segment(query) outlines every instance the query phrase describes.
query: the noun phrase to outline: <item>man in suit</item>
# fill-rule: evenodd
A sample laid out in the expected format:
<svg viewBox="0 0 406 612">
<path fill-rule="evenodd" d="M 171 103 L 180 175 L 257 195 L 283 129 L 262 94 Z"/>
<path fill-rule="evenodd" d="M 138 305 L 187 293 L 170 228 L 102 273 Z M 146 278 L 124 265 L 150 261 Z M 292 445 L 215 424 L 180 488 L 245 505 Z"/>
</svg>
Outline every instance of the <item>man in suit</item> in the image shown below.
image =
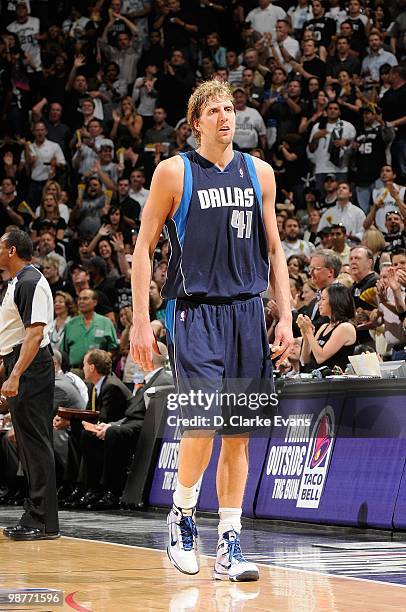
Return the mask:
<svg viewBox="0 0 406 612">
<path fill-rule="evenodd" d="M 85 409 L 86 403 L 79 387 L 75 385 L 74 379 L 66 375 L 62 370 L 62 356 L 59 350 L 54 349 L 53 359 L 55 371 L 54 410 L 56 415 L 53 420 L 53 429 L 54 450 L 56 463 L 57 481 L 61 481 L 68 459 L 68 446 L 69 436 L 67 429 L 70 425 L 70 420 L 57 416 L 58 408 Z M 61 491 L 58 489 L 58 498 L 59 500 Z"/>
<path fill-rule="evenodd" d="M 0 438 L 0 472 L 6 475 L 8 490 L 7 494 L 0 498 L 0 504 L 17 505 L 22 502 L 26 488 L 25 477 L 19 475 L 18 470 L 19 461 L 14 433 L 12 429 Z M 53 359 L 55 374 L 54 401 L 53 405 L 55 414 L 59 407 L 85 409 L 85 404 L 78 389 L 69 377 L 64 374 L 61 368 L 62 358 L 61 354 L 58 350 L 54 350 Z M 53 436 L 57 480 L 66 465 L 68 445 L 68 434 L 66 430 L 70 422 L 55 415 Z"/>
<path fill-rule="evenodd" d="M 109 353 L 100 349 L 92 349 L 85 354 L 83 368 L 85 378 L 91 385 L 87 409 L 100 412 L 99 421 L 105 424 L 123 419 L 133 399 L 131 392 L 112 371 L 112 360 Z M 82 438 L 88 434 L 79 420 L 71 421 L 70 451 L 66 473 L 67 482 L 82 480 L 82 471 L 79 466 L 82 461 Z M 83 488 L 80 484 L 76 486 L 72 493 L 66 500 L 63 507 L 68 508 L 86 507 L 101 495 L 87 482 L 88 491 L 84 492 Z"/>
<path fill-rule="evenodd" d="M 146 411 L 146 392 L 154 388 L 173 384 L 173 378 L 171 373 L 164 370 L 163 366 L 167 357 L 167 349 L 162 343 L 158 343 L 160 354 L 154 353 L 153 357 L 154 369 L 145 376 L 144 382 L 135 392 L 122 419 L 111 422 L 100 422 L 94 432 L 84 431 L 81 437 L 81 446 L 86 470 L 88 487 L 94 491 L 94 498 L 88 503 L 86 507 L 93 510 L 102 509 L 111 509 L 119 507 L 119 499 L 124 488 L 127 476 L 127 467 L 135 449 Z"/>
</svg>

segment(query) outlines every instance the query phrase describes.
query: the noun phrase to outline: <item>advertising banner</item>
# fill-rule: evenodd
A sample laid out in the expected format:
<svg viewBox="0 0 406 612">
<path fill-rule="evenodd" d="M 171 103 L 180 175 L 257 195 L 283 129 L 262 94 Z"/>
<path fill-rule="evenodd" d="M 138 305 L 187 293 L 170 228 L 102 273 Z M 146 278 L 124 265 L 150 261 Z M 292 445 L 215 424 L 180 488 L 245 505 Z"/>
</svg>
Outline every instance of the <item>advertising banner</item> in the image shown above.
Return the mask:
<svg viewBox="0 0 406 612">
<path fill-rule="evenodd" d="M 369 398 L 365 392 L 347 399 L 336 441 L 333 460 L 330 470 L 328 486 L 333 496 L 324 516 L 326 522 L 391 529 L 397 496 L 401 497 L 400 485 L 406 457 L 406 431 L 405 396 L 378 394 Z"/>
<path fill-rule="evenodd" d="M 279 409 L 280 419 L 275 421 L 267 453 L 266 461 L 257 497 L 256 516 L 266 518 L 319 521 L 323 513 L 325 492 L 336 439 L 336 432 L 341 417 L 344 393 L 327 395 L 329 389 L 326 385 L 326 395 L 281 398 Z"/>
</svg>

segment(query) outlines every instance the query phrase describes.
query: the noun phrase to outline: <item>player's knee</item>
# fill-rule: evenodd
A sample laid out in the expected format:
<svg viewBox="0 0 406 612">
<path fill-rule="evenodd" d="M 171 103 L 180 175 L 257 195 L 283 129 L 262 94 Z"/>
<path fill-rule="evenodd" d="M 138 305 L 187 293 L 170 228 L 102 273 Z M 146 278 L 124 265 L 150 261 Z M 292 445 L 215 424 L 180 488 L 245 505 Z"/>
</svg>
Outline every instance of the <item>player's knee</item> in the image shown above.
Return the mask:
<svg viewBox="0 0 406 612">
<path fill-rule="evenodd" d="M 249 438 L 244 436 L 232 436 L 228 437 L 222 436 L 222 447 L 223 451 L 231 452 L 235 453 L 244 452 L 246 451 L 248 444 Z"/>
</svg>

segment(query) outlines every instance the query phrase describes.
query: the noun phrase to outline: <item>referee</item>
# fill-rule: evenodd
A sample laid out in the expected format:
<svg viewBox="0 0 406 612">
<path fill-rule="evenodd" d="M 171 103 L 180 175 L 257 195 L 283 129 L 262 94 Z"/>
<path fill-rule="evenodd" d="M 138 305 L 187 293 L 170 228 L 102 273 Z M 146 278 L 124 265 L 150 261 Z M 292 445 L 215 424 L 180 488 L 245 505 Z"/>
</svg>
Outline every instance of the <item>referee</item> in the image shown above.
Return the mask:
<svg viewBox="0 0 406 612">
<path fill-rule="evenodd" d="M 28 496 L 24 504 L 24 512 L 17 526 L 4 529 L 4 535 L 14 540 L 39 540 L 59 537 L 55 468 L 52 438 L 53 398 L 54 390 L 54 370 L 48 334 L 53 318 L 53 300 L 51 290 L 44 276 L 30 263 L 33 252 L 33 246 L 28 234 L 15 228 L 0 237 L 0 269 L 8 271 L 11 277 L 0 311 L 0 353 L 5 380 L 1 388 L 1 396 L 7 398 L 16 437 L 18 453 L 28 484 Z"/>
</svg>

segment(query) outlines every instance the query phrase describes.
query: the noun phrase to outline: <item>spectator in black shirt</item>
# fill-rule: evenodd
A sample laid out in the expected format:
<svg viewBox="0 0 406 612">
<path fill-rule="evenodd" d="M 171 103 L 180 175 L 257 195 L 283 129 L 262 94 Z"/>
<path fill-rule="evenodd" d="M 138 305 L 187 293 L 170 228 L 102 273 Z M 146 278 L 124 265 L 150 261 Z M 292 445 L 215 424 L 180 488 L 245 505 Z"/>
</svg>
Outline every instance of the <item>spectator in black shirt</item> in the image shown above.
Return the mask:
<svg viewBox="0 0 406 612">
<path fill-rule="evenodd" d="M 107 266 L 103 258 L 99 256 L 95 256 L 90 259 L 88 266 L 88 270 L 90 277 L 90 282 L 93 289 L 106 295 L 112 307 L 116 301 L 116 294 L 114 289 L 115 279 L 108 278 L 107 273 Z"/>
<path fill-rule="evenodd" d="M 350 0 L 348 4 L 348 21 L 350 21 L 353 27 L 354 37 L 358 39 L 365 47 L 367 42 L 366 34 L 366 30 L 369 24 L 369 20 L 367 16 L 361 13 L 362 4 L 361 4 L 360 0 Z"/>
<path fill-rule="evenodd" d="M 298 72 L 307 80 L 313 77 L 317 77 L 322 85 L 324 84 L 326 72 L 326 63 L 317 56 L 316 51 L 316 43 L 312 40 L 307 40 L 303 45 L 303 56 L 300 63 L 293 60 L 289 61 L 294 70 Z"/>
<path fill-rule="evenodd" d="M 360 344 L 370 343 L 371 339 L 369 332 L 374 322 L 374 316 L 373 311 L 376 311 L 378 304 L 377 299 L 376 286 L 379 276 L 373 271 L 374 261 L 374 257 L 372 251 L 368 248 L 364 246 L 351 248 L 349 261 L 350 263 L 350 272 L 354 282 L 351 290 L 355 304 L 357 316 L 357 339 Z"/>
<path fill-rule="evenodd" d="M 329 46 L 332 36 L 334 36 L 336 32 L 336 24 L 335 20 L 325 16 L 325 9 L 320 0 L 313 0 L 312 5 L 312 9 L 314 18 L 305 23 L 304 30 L 310 30 L 314 32 L 318 43 L 319 44 L 327 48 Z"/>
<path fill-rule="evenodd" d="M 70 73 L 66 87 L 66 91 L 64 107 L 64 122 L 72 128 L 70 129 L 77 129 L 83 125 L 83 116 L 80 108 L 82 100 L 89 98 L 88 89 L 88 82 L 86 76 L 82 73 L 77 72 L 84 67 L 86 63 L 85 58 L 80 55 L 75 57 L 74 64 Z"/>
<path fill-rule="evenodd" d="M 180 49 L 183 53 L 185 59 L 190 61 L 191 57 L 191 50 L 190 45 L 191 39 L 198 31 L 198 27 L 192 14 L 182 9 L 180 0 L 168 0 L 168 3 L 161 8 L 162 13 L 154 23 L 154 29 L 159 29 L 162 27 L 165 43 L 165 47 L 169 50 Z"/>
<path fill-rule="evenodd" d="M 321 200 L 320 205 L 323 209 L 331 208 L 336 205 L 337 201 L 337 194 L 338 182 L 335 174 L 330 173 L 325 176 L 324 182 L 324 194 Z"/>
<path fill-rule="evenodd" d="M 15 179 L 11 177 L 5 177 L 2 181 L 1 185 L 0 204 L 0 235 L 3 235 L 7 226 L 11 225 L 15 225 L 21 228 L 23 228 L 31 219 L 30 215 L 19 213 L 20 202 L 15 193 L 16 187 Z M 10 152 L 9 155 L 13 155 Z"/>
<path fill-rule="evenodd" d="M 392 147 L 393 164 L 398 178 L 402 177 L 406 179 L 406 67 L 401 65 L 392 68 L 390 74 L 391 89 L 385 93 L 380 103 L 383 118 L 387 123 L 389 127 L 396 128 L 396 135 Z"/>
<path fill-rule="evenodd" d="M 118 184 L 117 197 L 115 201 L 116 206 L 122 211 L 122 218 L 124 222 L 128 227 L 131 230 L 138 227 L 141 209 L 140 204 L 129 196 L 130 182 L 128 178 L 120 178 Z"/>
<path fill-rule="evenodd" d="M 187 103 L 192 91 L 193 86 L 195 81 L 193 73 L 186 62 L 184 54 L 181 50 L 177 49 L 173 51 L 169 62 L 165 61 L 163 73 L 158 79 L 156 83 L 156 88 L 158 91 L 159 105 L 168 110 L 167 121 L 170 125 L 175 125 L 179 119 L 185 116 Z"/>
<path fill-rule="evenodd" d="M 41 86 L 41 95 L 47 99 L 49 103 L 56 101 L 62 104 L 64 103 L 66 92 L 66 85 L 68 78 L 68 73 L 66 56 L 63 54 L 58 54 L 55 58 L 53 64 L 48 69 L 44 69 L 44 77 Z"/>
<path fill-rule="evenodd" d="M 327 61 L 326 68 L 327 77 L 331 77 L 330 79 L 326 78 L 328 83 L 337 82 L 339 72 L 343 69 L 347 70 L 351 76 L 354 74 L 360 74 L 361 64 L 358 58 L 351 52 L 350 42 L 347 36 L 338 36 L 335 41 L 335 55 L 330 57 Z"/>
<path fill-rule="evenodd" d="M 142 75 L 148 65 L 156 65 L 160 69 L 162 69 L 164 61 L 166 57 L 166 52 L 162 44 L 162 38 L 160 30 L 153 29 L 149 35 L 149 47 L 143 51 L 138 64 L 138 74 Z"/>
<path fill-rule="evenodd" d="M 345 37 L 349 40 L 350 48 L 352 52 L 355 56 L 359 57 L 364 55 L 365 48 L 365 44 L 358 38 L 354 34 L 354 28 L 352 20 L 348 20 L 340 23 L 340 32 L 339 34 Z"/>
<path fill-rule="evenodd" d="M 386 163 L 386 153 L 385 151 L 388 140 L 387 130 L 384 131 L 372 104 L 363 107 L 362 111 L 363 121 L 363 127 L 359 132 L 352 145 L 354 152 L 356 193 L 358 204 L 367 215 L 370 208 L 372 193 L 375 185 L 375 181 L 379 178 L 381 169 Z"/>
<path fill-rule="evenodd" d="M 386 244 L 385 251 L 390 252 L 398 248 L 406 248 L 406 233 L 404 229 L 404 224 L 402 220 L 402 217 L 399 212 L 395 211 L 390 211 L 386 214 L 385 223 L 386 229 L 385 238 Z"/>
<path fill-rule="evenodd" d="M 41 201 L 40 212 L 40 217 L 35 220 L 32 225 L 32 238 L 35 245 L 40 239 L 41 232 L 45 229 L 53 228 L 56 233 L 56 240 L 63 240 L 65 232 L 67 226 L 65 220 L 60 216 L 59 205 L 55 195 L 49 191 L 43 197 Z"/>
<path fill-rule="evenodd" d="M 117 18 L 108 30 L 107 39 L 108 44 L 118 48 L 118 38 L 119 34 L 124 33 L 131 37 L 131 32 L 124 20 L 120 18 Z M 120 15 L 122 11 L 122 4 L 123 4 L 121 0 L 111 0 L 109 9 L 108 11 L 109 15 L 100 26 L 100 31 L 103 32 L 107 24 L 113 13 Z"/>
<path fill-rule="evenodd" d="M 50 286 L 53 295 L 54 297 L 57 291 L 62 291 L 68 293 L 73 297 L 75 296 L 75 291 L 73 286 L 70 281 L 61 278 L 59 272 L 59 261 L 56 257 L 48 256 L 43 259 L 42 266 L 42 271 L 44 276 L 47 280 Z"/>
</svg>

